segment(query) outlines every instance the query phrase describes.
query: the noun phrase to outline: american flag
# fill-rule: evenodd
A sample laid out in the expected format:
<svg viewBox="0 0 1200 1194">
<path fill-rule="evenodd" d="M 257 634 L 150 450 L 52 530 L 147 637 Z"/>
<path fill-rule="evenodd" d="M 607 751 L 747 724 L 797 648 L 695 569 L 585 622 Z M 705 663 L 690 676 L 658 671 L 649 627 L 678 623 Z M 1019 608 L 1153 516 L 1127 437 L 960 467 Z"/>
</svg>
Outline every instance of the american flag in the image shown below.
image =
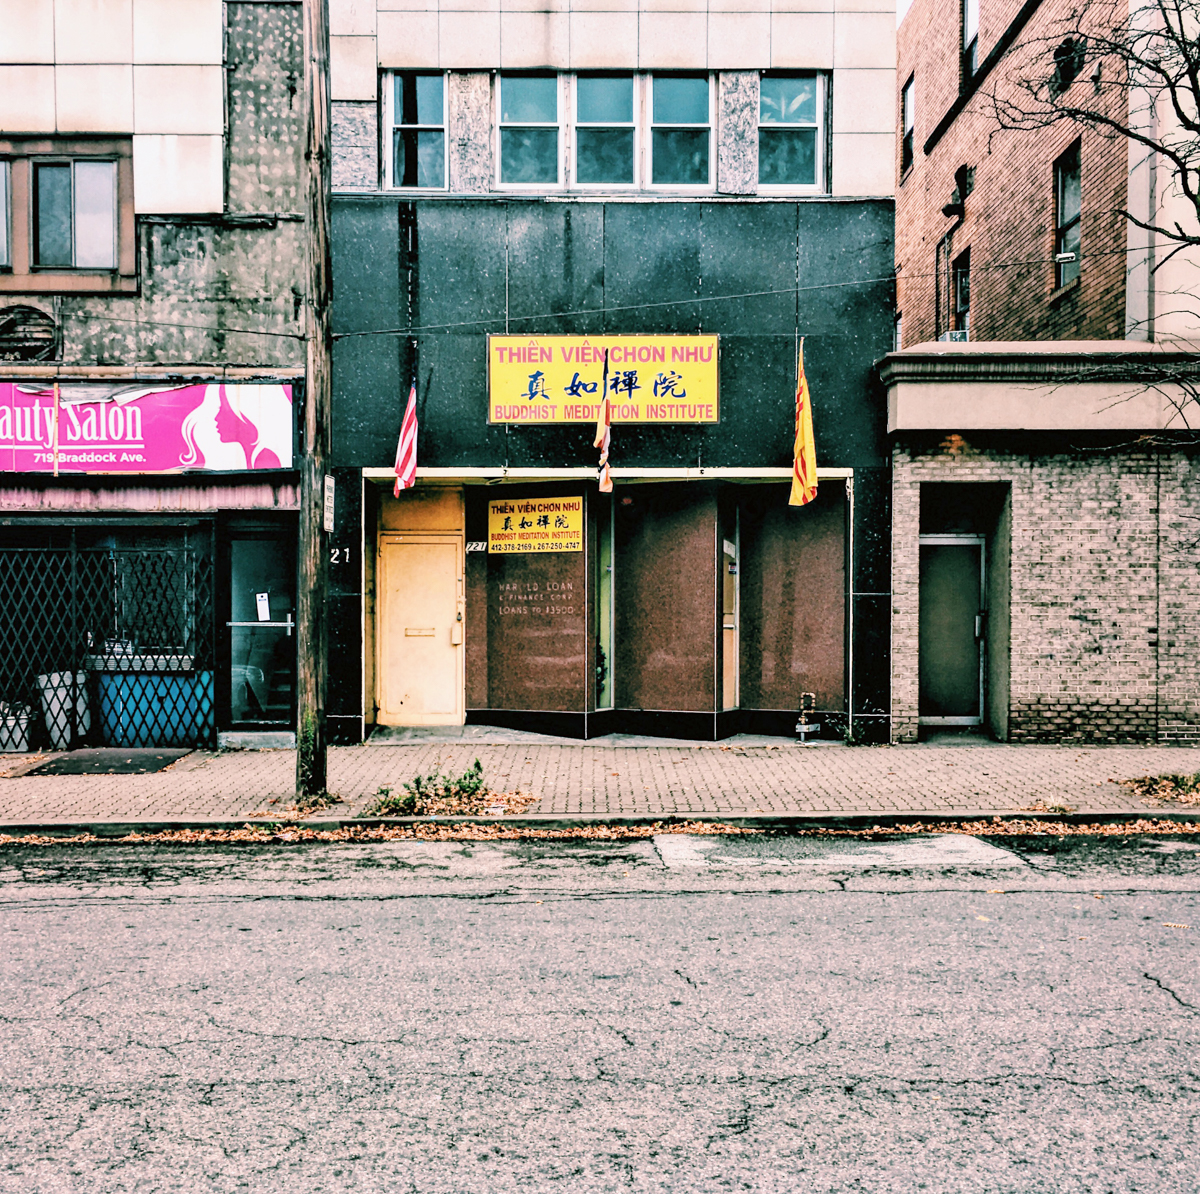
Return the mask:
<svg viewBox="0 0 1200 1194">
<path fill-rule="evenodd" d="M 399 497 L 402 490 L 413 487 L 416 479 L 418 422 L 416 410 L 416 388 L 414 380 L 411 387 L 399 437 L 395 463 L 396 481 L 394 487 L 394 496 Z"/>
<path fill-rule="evenodd" d="M 613 487 L 608 462 L 611 433 L 611 413 L 608 395 L 608 351 L 606 348 L 603 371 L 603 393 L 599 408 L 594 446 L 600 449 L 598 488 L 600 492 L 611 492 Z"/>
</svg>

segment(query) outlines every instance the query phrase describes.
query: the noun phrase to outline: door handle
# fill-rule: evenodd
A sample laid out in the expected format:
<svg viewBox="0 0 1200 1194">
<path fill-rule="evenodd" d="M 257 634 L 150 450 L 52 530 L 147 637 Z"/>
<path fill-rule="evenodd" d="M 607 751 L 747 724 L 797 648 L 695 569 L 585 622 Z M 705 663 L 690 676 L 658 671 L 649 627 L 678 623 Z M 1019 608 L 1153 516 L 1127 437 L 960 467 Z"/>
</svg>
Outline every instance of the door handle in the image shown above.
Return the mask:
<svg viewBox="0 0 1200 1194">
<path fill-rule="evenodd" d="M 984 614 L 979 612 L 975 617 L 975 637 L 978 639 L 982 637 L 983 630 Z"/>
<path fill-rule="evenodd" d="M 286 627 L 289 638 L 295 625 L 290 612 L 286 621 L 226 621 L 226 627 Z"/>
</svg>

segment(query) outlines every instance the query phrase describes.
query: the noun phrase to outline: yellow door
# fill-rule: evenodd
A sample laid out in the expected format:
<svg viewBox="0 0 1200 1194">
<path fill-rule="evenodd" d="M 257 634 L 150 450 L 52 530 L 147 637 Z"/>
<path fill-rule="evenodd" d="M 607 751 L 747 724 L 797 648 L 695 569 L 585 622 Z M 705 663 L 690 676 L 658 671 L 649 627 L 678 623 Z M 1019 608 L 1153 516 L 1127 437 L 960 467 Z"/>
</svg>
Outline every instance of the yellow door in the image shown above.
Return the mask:
<svg viewBox="0 0 1200 1194">
<path fill-rule="evenodd" d="M 377 719 L 381 724 L 414 726 L 464 723 L 463 627 L 463 541 L 458 535 L 382 535 L 380 539 L 378 709 Z"/>
</svg>

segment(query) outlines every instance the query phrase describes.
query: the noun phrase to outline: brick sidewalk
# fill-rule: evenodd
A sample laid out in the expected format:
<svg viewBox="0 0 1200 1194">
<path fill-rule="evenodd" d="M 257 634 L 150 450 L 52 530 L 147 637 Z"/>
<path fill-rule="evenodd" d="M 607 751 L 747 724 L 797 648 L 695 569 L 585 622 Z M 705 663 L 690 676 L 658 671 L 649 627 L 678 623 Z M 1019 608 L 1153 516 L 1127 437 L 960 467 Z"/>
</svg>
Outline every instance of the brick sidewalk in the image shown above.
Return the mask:
<svg viewBox="0 0 1200 1194">
<path fill-rule="evenodd" d="M 691 814 L 925 815 L 955 818 L 1011 814 L 1035 804 L 1066 805 L 1082 813 L 1147 813 L 1150 807 L 1113 779 L 1200 770 L 1200 748 L 931 745 L 883 747 L 749 743 L 731 744 L 430 743 L 333 748 L 330 752 L 330 787 L 346 802 L 318 815 L 341 818 L 362 812 L 383 785 L 400 792 L 403 782 L 436 766 L 457 775 L 479 757 L 490 788 L 536 795 L 530 814 L 654 815 Z M 156 775 L 0 777 L 0 825 L 181 820 L 236 820 L 256 814 L 283 818 L 293 795 L 294 751 L 194 752 Z M 0 756 L 0 775 L 12 768 L 17 756 Z"/>
</svg>

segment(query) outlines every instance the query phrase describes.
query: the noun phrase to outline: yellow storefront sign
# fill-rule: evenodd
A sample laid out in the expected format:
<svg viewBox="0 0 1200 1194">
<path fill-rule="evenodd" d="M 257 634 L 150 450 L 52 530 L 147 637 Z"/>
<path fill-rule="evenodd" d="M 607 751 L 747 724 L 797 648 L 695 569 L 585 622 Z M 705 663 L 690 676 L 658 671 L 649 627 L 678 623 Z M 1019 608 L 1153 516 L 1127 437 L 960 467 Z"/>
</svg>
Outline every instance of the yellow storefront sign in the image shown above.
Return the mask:
<svg viewBox="0 0 1200 1194">
<path fill-rule="evenodd" d="M 569 497 L 501 499 L 488 502 L 488 551 L 494 553 L 572 552 L 583 550 L 583 497 Z"/>
<path fill-rule="evenodd" d="M 603 392 L 604 360 L 608 353 L 608 388 L 612 423 L 718 423 L 718 335 L 670 335 L 532 336 L 494 335 L 488 336 L 489 423 L 550 423 L 595 422 Z"/>
</svg>

